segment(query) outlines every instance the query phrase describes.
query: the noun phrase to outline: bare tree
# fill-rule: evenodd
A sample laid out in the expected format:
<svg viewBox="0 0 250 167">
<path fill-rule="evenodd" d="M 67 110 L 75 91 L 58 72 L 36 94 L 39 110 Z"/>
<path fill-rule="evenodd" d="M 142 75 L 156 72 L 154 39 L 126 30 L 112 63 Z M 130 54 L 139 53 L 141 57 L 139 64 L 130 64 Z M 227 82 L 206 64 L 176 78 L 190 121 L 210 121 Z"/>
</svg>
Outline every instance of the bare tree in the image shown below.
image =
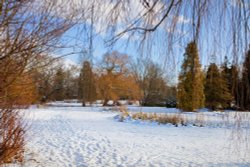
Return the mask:
<svg viewBox="0 0 250 167">
<path fill-rule="evenodd" d="M 67 19 L 60 18 L 61 8 L 57 6 L 53 1 L 43 1 L 43 3 L 31 0 L 23 0 L 17 1 L 13 0 L 0 2 L 0 82 L 0 160 L 0 164 L 11 162 L 15 160 L 22 161 L 25 139 L 25 127 L 22 121 L 22 115 L 20 115 L 17 108 L 21 108 L 25 105 L 30 103 L 34 98 L 29 99 L 30 101 L 23 102 L 18 100 L 24 98 L 31 90 L 26 88 L 33 84 L 32 79 L 24 80 L 25 78 L 29 77 L 34 68 L 34 65 L 39 64 L 40 55 L 49 53 L 61 46 L 60 41 L 61 36 L 70 28 L 75 24 L 72 21 L 74 16 L 72 13 L 66 14 Z"/>
<path fill-rule="evenodd" d="M 16 110 L 10 109 L 3 109 L 2 107 L 0 114 L 0 142 L 1 140 L 0 147 L 0 165 L 4 164 L 5 163 L 9 163 L 13 161 L 13 160 L 21 162 L 23 161 L 23 154 L 24 150 L 25 140 L 24 135 L 25 137 L 25 131 L 24 127 L 25 127 L 24 123 L 22 119 L 22 115 Z"/>
<path fill-rule="evenodd" d="M 131 70 L 133 74 L 136 79 L 136 81 L 140 86 L 141 91 L 142 90 L 143 94 L 142 105 L 152 105 L 152 106 L 156 105 L 160 105 L 165 106 L 166 98 L 168 94 L 168 88 L 166 80 L 163 74 L 164 74 L 163 71 L 158 64 L 149 59 L 138 59 L 137 62 L 132 63 L 131 68 L 133 70 Z"/>
</svg>

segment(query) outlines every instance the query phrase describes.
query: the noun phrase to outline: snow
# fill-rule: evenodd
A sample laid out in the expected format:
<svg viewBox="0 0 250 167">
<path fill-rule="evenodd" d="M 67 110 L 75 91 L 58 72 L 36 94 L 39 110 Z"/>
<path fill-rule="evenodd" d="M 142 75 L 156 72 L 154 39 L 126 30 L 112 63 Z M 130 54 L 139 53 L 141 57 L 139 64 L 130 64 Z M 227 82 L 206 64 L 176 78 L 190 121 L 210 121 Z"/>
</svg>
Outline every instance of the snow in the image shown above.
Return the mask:
<svg viewBox="0 0 250 167">
<path fill-rule="evenodd" d="M 143 107 L 133 106 L 129 106 L 128 109 L 129 111 L 134 112 L 142 112 L 153 113 L 157 112 L 155 113 L 172 113 L 181 112 L 178 109 L 174 108 L 158 107 Z"/>
<path fill-rule="evenodd" d="M 248 126 L 237 131 L 232 128 L 204 126 L 206 127 L 185 126 L 177 127 L 170 125 L 159 125 L 155 123 L 145 122 L 119 122 L 113 118 L 119 114 L 113 111 L 109 108 L 99 107 L 80 107 L 76 102 L 75 106 L 66 107 L 66 104 L 58 102 L 44 108 L 37 108 L 33 107 L 25 111 L 26 113 L 26 120 L 31 123 L 28 136 L 27 147 L 25 154 L 25 162 L 24 166 L 40 166 L 53 167 L 55 166 L 66 167 L 75 166 L 80 167 L 91 166 L 95 167 L 102 166 L 196 166 L 250 166 L 250 150 L 247 140 L 249 140 L 250 135 Z M 128 107 L 129 111 L 134 112 L 142 110 L 149 112 L 179 112 L 175 109 L 144 107 Z M 235 112 L 218 113 L 216 112 L 202 112 L 212 121 L 221 121 L 220 116 L 228 113 L 235 114 Z M 187 113 L 187 115 L 192 117 L 195 113 Z M 228 119 L 233 119 L 230 115 Z M 241 118 L 250 118 L 245 116 Z"/>
<path fill-rule="evenodd" d="M 68 58 L 63 58 L 62 60 L 64 64 L 66 69 L 69 69 L 73 66 L 79 67 L 80 69 L 81 66 L 75 62 Z"/>
</svg>

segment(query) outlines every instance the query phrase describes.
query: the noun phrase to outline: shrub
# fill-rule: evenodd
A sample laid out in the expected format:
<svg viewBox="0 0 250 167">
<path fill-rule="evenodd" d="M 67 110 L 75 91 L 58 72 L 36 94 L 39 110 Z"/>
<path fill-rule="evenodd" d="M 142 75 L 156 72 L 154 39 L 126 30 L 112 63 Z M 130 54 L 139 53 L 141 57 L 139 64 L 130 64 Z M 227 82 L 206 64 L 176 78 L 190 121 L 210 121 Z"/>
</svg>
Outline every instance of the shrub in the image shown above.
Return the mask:
<svg viewBox="0 0 250 167">
<path fill-rule="evenodd" d="M 180 114 L 170 115 L 164 114 L 166 115 L 161 115 L 158 117 L 157 118 L 157 122 L 162 123 L 160 124 L 165 124 L 169 123 L 174 125 L 177 126 L 178 126 L 178 124 L 184 125 L 183 124 L 184 120 L 181 116 Z"/>
<path fill-rule="evenodd" d="M 126 106 L 121 106 L 118 108 L 119 110 L 122 114 L 122 115 L 126 117 L 130 115 L 129 114 Z"/>
<path fill-rule="evenodd" d="M 130 113 L 128 112 L 126 107 L 119 107 L 121 114 L 119 118 L 119 121 L 122 122 L 127 118 L 132 118 L 133 120 L 152 121 L 156 122 L 159 124 L 171 124 L 177 127 L 177 126 L 181 125 L 182 126 L 186 126 L 189 124 L 194 126 L 203 127 L 204 125 L 204 115 L 199 113 L 196 114 L 196 118 L 193 120 L 192 118 L 188 119 L 181 113 L 173 113 L 163 114 L 139 112 Z"/>
<path fill-rule="evenodd" d="M 183 118 L 180 114 L 170 114 L 172 115 L 164 114 L 158 114 L 158 115 L 155 113 L 147 113 L 139 112 L 137 113 L 132 113 L 131 115 L 132 119 L 139 120 L 148 120 L 158 122 L 160 124 L 165 124 L 169 123 L 174 125 L 177 126 L 180 124 L 182 125 L 186 125 L 185 120 Z"/>
<path fill-rule="evenodd" d="M 23 161 L 24 143 L 24 138 L 25 130 L 24 125 L 22 121 L 20 113 L 18 111 L 11 109 L 0 109 L 0 166 L 3 164 L 7 163 L 16 162 L 16 161 L 21 162 Z"/>
</svg>

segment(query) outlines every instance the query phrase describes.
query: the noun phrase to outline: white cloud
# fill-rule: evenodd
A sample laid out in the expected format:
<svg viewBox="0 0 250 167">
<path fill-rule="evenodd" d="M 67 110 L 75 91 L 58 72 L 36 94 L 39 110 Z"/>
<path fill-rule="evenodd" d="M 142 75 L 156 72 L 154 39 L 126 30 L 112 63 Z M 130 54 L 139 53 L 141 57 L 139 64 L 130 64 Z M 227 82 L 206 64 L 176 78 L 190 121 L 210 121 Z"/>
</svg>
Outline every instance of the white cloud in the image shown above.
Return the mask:
<svg viewBox="0 0 250 167">
<path fill-rule="evenodd" d="M 63 58 L 62 60 L 65 67 L 65 68 L 69 69 L 73 66 L 80 67 L 80 65 L 70 59 L 66 58 Z"/>
<path fill-rule="evenodd" d="M 141 0 L 125 1 L 118 3 L 120 1 L 110 0 L 55 0 L 55 4 L 57 4 L 58 8 L 61 8 L 62 12 L 60 13 L 60 17 L 68 18 L 70 14 L 75 14 L 75 19 L 81 23 L 82 22 L 90 26 L 92 17 L 94 18 L 94 22 L 93 26 L 94 30 L 94 33 L 98 34 L 105 38 L 109 35 L 108 32 L 113 32 L 112 29 L 117 34 L 118 34 L 127 28 L 131 24 L 135 22 L 139 17 L 141 21 L 138 21 L 136 26 L 151 28 L 158 24 L 160 20 L 166 11 L 166 4 L 159 0 L 155 5 L 152 11 L 148 13 L 146 17 L 141 17 L 149 10 L 143 5 Z M 173 21 L 182 24 L 186 24 L 190 23 L 190 20 L 181 15 L 179 16 L 174 16 L 170 14 L 168 19 L 164 22 Z M 128 34 L 124 34 L 123 39 L 127 39 L 131 36 Z M 149 6 L 152 6 L 154 1 L 148 1 L 150 2 Z M 165 24 L 159 27 L 162 28 L 166 27 Z M 133 38 L 138 40 L 138 37 Z M 114 29 L 109 28 L 113 27 Z"/>
<path fill-rule="evenodd" d="M 191 20 L 186 18 L 182 15 L 178 16 L 173 16 L 173 18 L 177 23 L 182 24 L 186 24 L 191 23 Z"/>
</svg>

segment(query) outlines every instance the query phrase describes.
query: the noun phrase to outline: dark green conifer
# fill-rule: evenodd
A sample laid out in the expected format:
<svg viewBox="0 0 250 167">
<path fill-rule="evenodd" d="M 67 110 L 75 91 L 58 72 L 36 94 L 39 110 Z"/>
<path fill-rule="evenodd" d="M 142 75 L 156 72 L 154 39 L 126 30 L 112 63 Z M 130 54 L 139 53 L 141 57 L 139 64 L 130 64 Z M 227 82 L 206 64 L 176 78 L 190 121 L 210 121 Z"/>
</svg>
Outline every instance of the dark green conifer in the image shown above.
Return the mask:
<svg viewBox="0 0 250 167">
<path fill-rule="evenodd" d="M 219 69 L 215 63 L 211 63 L 209 66 L 206 77 L 205 92 L 205 104 L 207 108 L 214 110 L 221 108 L 225 108 L 230 107 L 230 102 L 231 104 L 232 97 L 230 93 L 228 88 L 228 84 L 226 78 L 226 77 L 222 72 L 221 74 Z"/>
<path fill-rule="evenodd" d="M 242 82 L 241 93 L 242 91 L 241 96 L 242 96 L 241 101 L 241 108 L 245 110 L 250 110 L 250 50 L 248 50 L 248 52 L 246 54 L 245 59 L 243 65 Z"/>
<path fill-rule="evenodd" d="M 91 103 L 95 101 L 96 99 L 96 90 L 94 74 L 92 71 L 92 69 L 91 65 L 89 61 L 84 61 L 82 70 L 81 71 L 79 79 L 79 99 L 80 97 L 82 101 L 82 105 L 85 106 L 86 101 L 87 102 Z"/>
<path fill-rule="evenodd" d="M 204 79 L 199 60 L 198 50 L 195 42 L 191 42 L 187 45 L 184 56 L 184 61 L 182 65 L 182 70 L 179 76 L 178 92 L 177 93 L 178 108 L 179 108 L 185 111 L 195 111 L 195 110 L 203 107 L 204 105 L 204 85 L 203 81 Z"/>
</svg>

